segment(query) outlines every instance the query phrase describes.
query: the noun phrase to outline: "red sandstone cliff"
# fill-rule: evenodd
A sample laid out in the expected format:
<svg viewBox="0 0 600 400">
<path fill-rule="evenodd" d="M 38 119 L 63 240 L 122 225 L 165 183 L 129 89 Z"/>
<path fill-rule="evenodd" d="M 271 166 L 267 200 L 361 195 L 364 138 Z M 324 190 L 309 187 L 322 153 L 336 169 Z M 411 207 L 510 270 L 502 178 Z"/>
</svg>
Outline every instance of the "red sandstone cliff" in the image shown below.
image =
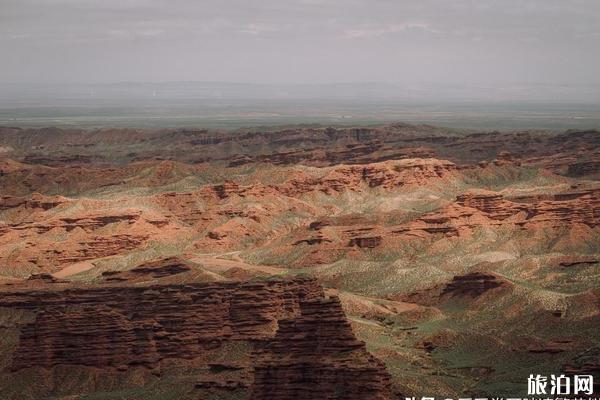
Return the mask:
<svg viewBox="0 0 600 400">
<path fill-rule="evenodd" d="M 332 400 L 337 399 L 386 399 L 390 397 L 390 380 L 383 363 L 367 353 L 364 343 L 357 341 L 336 297 L 327 299 L 321 298 L 312 299 L 301 303 L 300 314 L 293 318 L 280 321 L 279 328 L 274 339 L 267 344 L 257 357 L 252 398 L 257 400 L 314 399 Z"/>
<path fill-rule="evenodd" d="M 92 286 L 79 286 L 54 279 L 34 279 L 22 284 L 1 286 L 0 306 L 33 314 L 33 319 L 16 322 L 13 327 L 19 331 L 19 338 L 12 351 L 11 372 L 16 373 L 25 370 L 51 369 L 61 365 L 85 366 L 122 371 L 135 366 L 145 366 L 160 376 L 161 361 L 169 359 L 193 360 L 228 343 L 244 341 L 255 346 L 256 351 L 248 365 L 207 366 L 215 373 L 204 375 L 196 388 L 209 391 L 248 388 L 256 399 L 389 399 L 389 377 L 383 364 L 368 353 L 363 343 L 356 340 L 337 300 L 325 298 L 322 288 L 312 279 L 271 280 L 241 283 L 237 282 L 170 284 L 134 284 L 128 280 L 145 273 L 153 277 L 187 272 L 187 268 L 174 258 L 160 263 L 149 263 L 114 280 L 115 274 L 106 275 L 108 282 Z M 218 373 L 223 369 L 243 369 L 238 378 L 224 382 Z"/>
</svg>

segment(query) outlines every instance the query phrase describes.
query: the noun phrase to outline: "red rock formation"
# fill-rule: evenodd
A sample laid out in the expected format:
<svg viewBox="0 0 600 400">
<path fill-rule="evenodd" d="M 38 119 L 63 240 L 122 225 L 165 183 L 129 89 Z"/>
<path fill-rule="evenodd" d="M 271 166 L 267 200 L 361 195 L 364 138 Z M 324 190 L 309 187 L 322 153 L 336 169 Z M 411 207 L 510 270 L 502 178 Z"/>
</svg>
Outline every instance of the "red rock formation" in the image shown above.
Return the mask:
<svg viewBox="0 0 600 400">
<path fill-rule="evenodd" d="M 321 288 L 312 280 L 298 280 L 290 281 L 271 281 L 239 284 L 235 283 L 140 286 L 101 285 L 96 287 L 56 288 L 56 283 L 46 290 L 29 291 L 25 288 L 14 292 L 4 290 L 0 306 L 28 309 L 36 312 L 36 320 L 22 327 L 20 340 L 13 359 L 12 370 L 36 366 L 50 367 L 60 364 L 77 364 L 99 366 L 140 365 L 155 366 L 158 360 L 169 357 L 190 358 L 200 354 L 203 349 L 217 346 L 222 340 L 244 340 L 265 338 L 273 335 L 277 328 L 277 320 L 297 313 L 301 299 L 323 296 Z"/>
<path fill-rule="evenodd" d="M 169 220 L 177 219 L 185 224 L 194 225 L 203 219 L 203 205 L 205 200 L 201 192 L 195 192 L 179 193 L 171 192 L 163 193 L 155 196 L 151 199 L 165 211 L 164 216 Z"/>
<path fill-rule="evenodd" d="M 61 250 L 53 249 L 48 250 L 39 258 L 30 258 L 36 264 L 44 264 L 43 260 L 44 256 L 55 260 L 59 265 L 94 259 L 123 253 L 140 247 L 149 238 L 147 236 L 128 235 L 124 234 L 105 237 L 103 236 L 92 236 L 87 240 L 79 241 L 75 247 Z"/>
<path fill-rule="evenodd" d="M 360 248 L 374 248 L 380 245 L 382 241 L 382 237 L 380 236 L 373 236 L 371 237 L 357 237 L 353 238 L 350 240 L 348 245 L 351 247 L 356 246 Z"/>
<path fill-rule="evenodd" d="M 364 164 L 409 158 L 445 158 L 460 165 L 493 161 L 499 165 L 523 165 L 547 168 L 557 173 L 573 176 L 597 176 L 600 153 L 598 131 L 569 131 L 559 134 L 551 132 L 485 132 L 469 134 L 457 134 L 446 129 L 423 125 L 395 124 L 375 127 L 305 128 L 279 130 L 222 132 L 202 130 L 151 130 L 113 129 L 86 131 L 74 129 L 64 130 L 55 128 L 29 129 L 0 128 L 2 132 L 0 146 L 12 149 L 10 155 L 32 164 L 25 164 L 13 161 L 0 162 L 0 186 L 7 187 L 11 195 L 23 195 L 37 191 L 45 193 L 56 191 L 60 187 L 62 191 L 77 192 L 94 187 L 132 183 L 131 179 L 144 171 L 143 184 L 149 186 L 166 184 L 196 173 L 194 163 L 222 160 L 234 166 L 252 162 L 325 166 L 344 164 Z M 122 167 L 102 165 L 98 169 L 100 163 L 110 163 L 113 159 L 134 161 L 147 160 Z"/>
<path fill-rule="evenodd" d="M 192 267 L 186 262 L 177 257 L 168 258 L 144 263 L 130 270 L 122 271 L 106 271 L 101 274 L 106 282 L 115 282 L 139 279 L 156 279 L 179 274 L 192 270 Z"/>
<path fill-rule="evenodd" d="M 230 196 L 230 195 L 239 191 L 239 187 L 235 182 L 229 181 L 221 185 L 217 185 L 212 187 L 212 189 L 219 199 L 224 199 Z"/>
<path fill-rule="evenodd" d="M 528 229 L 534 229 L 539 227 L 550 228 L 572 228 L 577 225 L 593 228 L 600 226 L 600 190 L 577 191 L 558 194 L 553 196 L 552 200 L 542 199 L 522 199 L 521 203 L 504 199 L 502 195 L 492 192 L 478 190 L 457 196 L 456 202 L 440 210 L 425 214 L 411 222 L 394 228 L 392 233 L 414 236 L 420 236 L 419 231 L 429 233 L 442 233 L 452 236 L 456 236 L 469 232 L 478 227 L 487 227 L 512 225 L 517 228 Z"/>
<path fill-rule="evenodd" d="M 444 284 L 439 284 L 424 290 L 392 297 L 400 300 L 428 306 L 433 305 L 438 305 L 446 301 L 456 299 L 474 300 L 482 296 L 506 289 L 512 286 L 510 282 L 496 275 L 487 273 L 477 272 L 472 272 L 462 275 L 456 275 L 448 282 Z"/>
<path fill-rule="evenodd" d="M 302 149 L 263 155 L 253 156 L 248 155 L 233 157 L 229 163 L 230 168 L 255 162 L 269 163 L 277 165 L 286 165 L 301 164 L 321 167 L 334 165 L 343 163 L 348 164 L 363 164 L 410 158 L 431 158 L 435 157 L 435 153 L 432 148 L 422 147 L 406 147 L 399 149 L 395 149 L 378 141 L 374 141 L 364 145 L 360 144 L 349 144 L 337 148 L 333 148 L 325 150 L 319 149 L 310 149 L 306 150 Z"/>
<path fill-rule="evenodd" d="M 519 212 L 520 208 L 516 205 L 509 202 L 505 201 L 502 195 L 492 192 L 488 192 L 479 190 L 481 191 L 472 191 L 462 195 L 457 196 L 456 203 L 461 206 L 473 208 L 485 213 L 488 218 L 499 220 L 503 220 Z"/>
<path fill-rule="evenodd" d="M 63 203 L 65 199 L 58 196 L 45 196 L 37 194 L 33 194 L 32 196 L 28 197 L 0 196 L 0 211 L 10 210 L 17 208 L 26 209 L 30 211 L 35 210 L 41 210 L 45 211 L 55 207 Z"/>
<path fill-rule="evenodd" d="M 566 174 L 568 176 L 574 177 L 591 176 L 597 176 L 600 172 L 600 161 L 596 160 L 591 161 L 576 162 L 569 164 Z"/>
<path fill-rule="evenodd" d="M 327 299 L 319 298 L 306 301 L 300 303 L 300 315 L 293 318 L 280 321 L 279 329 L 274 339 L 266 345 L 257 358 L 255 369 L 255 380 L 252 393 L 252 399 L 286 400 L 335 399 L 388 399 L 390 395 L 390 379 L 381 362 L 366 352 L 364 343 L 357 341 L 344 315 L 339 300 L 335 297 Z"/>
<path fill-rule="evenodd" d="M 531 353 L 538 353 L 553 354 L 560 353 L 571 350 L 577 345 L 577 338 L 557 338 L 549 341 L 544 341 L 538 340 L 534 341 L 527 346 L 527 350 Z"/>
<path fill-rule="evenodd" d="M 348 190 L 359 191 L 365 188 L 381 188 L 389 190 L 400 187 L 422 185 L 434 181 L 442 181 L 456 177 L 455 172 L 458 168 L 452 163 L 447 161 L 434 159 L 407 159 L 360 165 L 343 165 L 329 168 L 323 176 L 315 176 L 307 175 L 291 179 L 279 188 L 282 193 L 289 196 L 296 197 L 306 193 L 319 191 L 330 195 Z"/>
<path fill-rule="evenodd" d="M 554 226 L 558 226 L 572 224 L 578 224 L 585 225 L 591 228 L 600 226 L 600 190 L 579 191 L 555 195 L 555 200 L 551 201 L 543 201 L 535 205 L 527 210 L 527 220 L 524 224 L 534 223 Z"/>
<path fill-rule="evenodd" d="M 254 379 L 253 398 L 292 399 L 389 399 L 389 377 L 383 364 L 368 353 L 363 343 L 356 340 L 337 299 L 326 299 L 322 289 L 314 279 L 269 280 L 243 283 L 237 282 L 171 284 L 133 284 L 128 281 L 142 275 L 154 278 L 186 272 L 188 267 L 176 259 L 167 259 L 144 264 L 128 272 L 107 275 L 108 280 L 120 276 L 116 283 L 106 283 L 88 287 L 74 285 L 42 277 L 26 283 L 1 287 L 0 306 L 34 313 L 34 319 L 19 324 L 20 336 L 12 355 L 11 371 L 17 371 L 34 367 L 49 369 L 59 365 L 78 365 L 124 370 L 131 366 L 145 366 L 160 375 L 161 359 L 193 359 L 226 343 L 240 341 L 253 342 L 258 350 L 251 365 L 208 364 L 208 373 L 196 384 L 197 389 L 228 390 L 247 388 Z M 234 372 L 222 375 L 224 370 Z"/>
<path fill-rule="evenodd" d="M 480 296 L 487 291 L 508 286 L 507 282 L 492 274 L 487 274 L 478 272 L 474 272 L 463 275 L 458 275 L 453 277 L 452 281 L 445 285 L 441 293 L 441 296 L 458 297 L 466 296 L 474 298 Z"/>
<path fill-rule="evenodd" d="M 352 249 L 372 249 L 376 251 L 389 249 L 400 241 L 415 241 L 432 239 L 469 237 L 478 229 L 492 229 L 505 228 L 517 231 L 529 230 L 535 235 L 546 229 L 559 235 L 564 235 L 563 230 L 583 230 L 583 234 L 590 236 L 595 233 L 587 228 L 596 229 L 600 224 L 600 190 L 575 190 L 541 198 L 522 198 L 519 202 L 507 200 L 499 193 L 481 190 L 473 190 L 456 197 L 456 201 L 435 211 L 423 214 L 413 220 L 395 225 L 387 225 L 384 218 L 375 216 L 369 218 L 359 215 L 352 215 L 336 217 L 326 217 L 309 223 L 304 229 L 295 232 L 290 245 L 310 245 L 311 249 L 298 265 L 303 266 L 334 262 L 336 258 Z"/>
</svg>

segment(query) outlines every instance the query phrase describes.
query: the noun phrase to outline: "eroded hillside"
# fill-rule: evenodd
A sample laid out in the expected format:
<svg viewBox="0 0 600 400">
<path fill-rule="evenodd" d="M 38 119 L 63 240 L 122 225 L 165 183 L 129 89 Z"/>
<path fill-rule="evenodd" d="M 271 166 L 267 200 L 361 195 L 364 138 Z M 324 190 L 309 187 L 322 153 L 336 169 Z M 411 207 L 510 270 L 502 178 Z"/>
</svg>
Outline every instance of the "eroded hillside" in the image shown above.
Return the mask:
<svg viewBox="0 0 600 400">
<path fill-rule="evenodd" d="M 494 396 L 526 394 L 526 379 L 533 365 L 541 373 L 596 371 L 600 368 L 599 318 L 600 214 L 600 133 L 595 131 L 466 133 L 427 126 L 398 125 L 352 128 L 294 128 L 278 130 L 224 132 L 197 130 L 80 130 L 0 128 L 0 185 L 0 297 L 2 389 L 15 386 L 24 397 L 86 395 L 90 398 L 162 398 L 171 391 L 181 398 L 344 398 L 391 398 L 416 395 L 460 396 L 467 393 Z"/>
</svg>

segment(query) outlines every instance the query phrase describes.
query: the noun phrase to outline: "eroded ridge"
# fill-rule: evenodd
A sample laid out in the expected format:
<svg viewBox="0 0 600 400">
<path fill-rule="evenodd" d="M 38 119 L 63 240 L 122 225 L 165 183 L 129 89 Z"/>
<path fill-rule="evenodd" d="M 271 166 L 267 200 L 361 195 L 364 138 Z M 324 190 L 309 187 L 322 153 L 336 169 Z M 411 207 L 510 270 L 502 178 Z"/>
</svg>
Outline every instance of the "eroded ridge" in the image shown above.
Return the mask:
<svg viewBox="0 0 600 400">
<path fill-rule="evenodd" d="M 30 368 L 50 369 L 62 365 L 83 366 L 124 370 L 138 366 L 149 368 L 160 374 L 160 363 L 167 359 L 191 360 L 234 341 L 244 341 L 253 344 L 252 363 L 243 367 L 247 373 L 240 375 L 239 381 L 224 385 L 218 376 L 212 378 L 204 376 L 197 388 L 214 389 L 249 387 L 255 399 L 342 399 L 389 399 L 389 377 L 382 362 L 368 353 L 363 342 L 356 340 L 337 298 L 327 298 L 316 279 L 297 277 L 293 279 L 275 279 L 250 282 L 240 282 L 134 285 L 108 282 L 91 287 L 67 287 L 65 282 L 55 279 L 33 279 L 27 284 L 5 289 L 0 299 L 0 306 L 33 313 L 31 320 L 16 324 L 21 333 L 12 355 L 11 371 L 15 372 Z"/>
</svg>

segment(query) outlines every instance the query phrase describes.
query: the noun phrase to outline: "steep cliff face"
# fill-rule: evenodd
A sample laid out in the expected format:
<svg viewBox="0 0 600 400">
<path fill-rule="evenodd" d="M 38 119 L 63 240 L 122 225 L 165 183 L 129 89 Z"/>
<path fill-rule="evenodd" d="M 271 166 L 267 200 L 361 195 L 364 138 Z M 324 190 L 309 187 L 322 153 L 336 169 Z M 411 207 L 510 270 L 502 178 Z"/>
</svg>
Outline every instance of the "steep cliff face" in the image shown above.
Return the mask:
<svg viewBox="0 0 600 400">
<path fill-rule="evenodd" d="M 4 211 L 21 207 L 22 211 L 27 210 L 29 213 L 41 210 L 45 211 L 55 207 L 63 203 L 65 199 L 58 196 L 45 196 L 38 194 L 32 194 L 29 198 L 25 197 L 5 196 L 0 196 L 0 211 Z"/>
<path fill-rule="evenodd" d="M 549 234 L 559 237 L 564 236 L 564 232 L 571 232 L 579 238 L 594 238 L 600 223 L 598 219 L 600 208 L 600 190 L 590 189 L 588 190 L 571 190 L 539 198 L 529 198 L 507 199 L 500 193 L 484 190 L 472 190 L 457 196 L 455 201 L 434 211 L 424 213 L 414 219 L 396 224 L 387 224 L 385 219 L 373 219 L 357 216 L 323 217 L 294 232 L 293 240 L 288 241 L 287 247 L 281 246 L 277 251 L 283 251 L 304 246 L 307 250 L 305 258 L 294 265 L 304 267 L 332 263 L 343 254 L 354 254 L 372 252 L 382 252 L 395 248 L 400 244 L 425 242 L 429 240 L 449 239 L 453 241 L 468 240 L 479 230 L 514 232 L 529 237 L 536 237 L 542 240 L 540 235 Z"/>
<path fill-rule="evenodd" d="M 458 177 L 457 168 L 455 164 L 448 161 L 435 159 L 416 159 L 391 160 L 383 162 L 360 165 L 342 165 L 326 169 L 322 176 L 314 176 L 309 174 L 291 179 L 279 188 L 283 194 L 294 197 L 317 191 L 329 194 L 340 193 L 344 191 L 362 191 L 368 188 L 381 188 L 389 190 L 410 186 L 441 183 Z"/>
<path fill-rule="evenodd" d="M 324 399 L 328 400 L 339 399 L 387 399 L 390 395 L 390 378 L 381 362 L 367 353 L 364 343 L 357 341 L 336 297 L 326 299 L 322 298 L 312 299 L 301 303 L 300 315 L 280 322 L 279 329 L 274 339 L 268 343 L 258 356 L 252 398 L 259 400 Z"/>
<path fill-rule="evenodd" d="M 409 158 L 430 158 L 435 157 L 435 152 L 431 148 L 423 146 L 419 147 L 410 147 L 396 148 L 386 145 L 380 141 L 376 140 L 365 144 L 347 144 L 336 148 L 318 149 L 294 150 L 263 155 L 259 155 L 254 157 L 247 155 L 235 157 L 230 160 L 229 166 L 238 166 L 258 162 L 275 164 L 276 165 L 290 165 L 299 163 L 301 164 L 322 167 L 344 163 L 349 164 L 362 164 Z"/>
<path fill-rule="evenodd" d="M 490 218 L 496 220 L 503 220 L 519 212 L 521 208 L 515 206 L 515 204 L 505 201 L 502 195 L 497 193 L 479 190 L 480 191 L 472 191 L 468 193 L 457 196 L 456 200 L 456 204 L 462 206 L 476 209 L 484 213 Z"/>
<path fill-rule="evenodd" d="M 561 228 L 573 229 L 578 226 L 587 227 L 593 229 L 600 225 L 600 221 L 598 217 L 600 208 L 600 190 L 591 190 L 567 192 L 550 196 L 546 199 L 530 199 L 521 198 L 518 202 L 507 200 L 499 193 L 477 190 L 458 196 L 455 202 L 440 210 L 425 214 L 414 221 L 396 229 L 394 233 L 409 234 L 413 235 L 417 232 L 437 233 L 441 232 L 454 236 L 470 232 L 477 227 L 502 226 L 513 226 L 520 229 L 534 230 L 540 228 L 546 228 L 550 229 Z"/>
<path fill-rule="evenodd" d="M 0 307 L 30 313 L 32 317 L 16 324 L 20 336 L 12 352 L 10 372 L 49 370 L 58 366 L 85 366 L 115 371 L 124 371 L 134 367 L 146 367 L 160 377 L 162 361 L 200 359 L 209 352 L 234 342 L 249 343 L 257 349 L 248 364 L 214 366 L 206 359 L 208 373 L 196 387 L 202 390 L 231 390 L 252 386 L 253 398 L 292 399 L 312 398 L 335 399 L 383 399 L 389 396 L 389 378 L 382 363 L 367 353 L 364 344 L 356 340 L 337 300 L 325 298 L 323 290 L 314 279 L 302 278 L 248 282 L 191 283 L 183 284 L 133 284 L 136 276 L 148 271 L 149 277 L 187 272 L 187 267 L 171 260 L 157 263 L 149 263 L 136 272 L 122 274 L 121 282 L 112 275 L 104 277 L 110 282 L 87 287 L 51 279 L 34 279 L 21 284 L 3 286 Z M 223 383 L 221 373 L 225 369 L 241 370 L 239 377 Z M 290 380 L 296 380 L 301 388 L 290 391 Z M 288 368 L 283 365 L 289 356 L 296 360 Z M 340 398 L 336 391 L 344 388 L 344 396 Z M 271 377 L 271 370 L 280 371 Z"/>
<path fill-rule="evenodd" d="M 154 366 L 163 358 L 192 358 L 226 340 L 248 340 L 266 338 L 275 335 L 278 320 L 298 313 L 301 300 L 324 296 L 321 288 L 312 280 L 298 280 L 289 281 L 201 284 L 136 286 L 104 284 L 91 288 L 81 287 L 27 291 L 3 292 L 0 307 L 33 310 L 36 315 L 33 321 L 21 327 L 20 339 L 13 358 L 12 369 L 17 370 L 34 366 L 50 367 L 61 364 L 87 365 L 100 367 L 138 365 Z"/>
<path fill-rule="evenodd" d="M 401 300 L 428 306 L 439 305 L 451 300 L 473 301 L 485 295 L 491 298 L 507 293 L 512 287 L 511 283 L 498 275 L 480 272 L 471 272 L 463 275 L 456 275 L 446 282 L 441 284 L 435 285 L 427 289 L 398 296 Z"/>
<path fill-rule="evenodd" d="M 490 290 L 510 286 L 507 282 L 494 275 L 477 272 L 473 272 L 468 274 L 455 276 L 453 277 L 452 281 L 445 285 L 441 294 L 443 296 L 455 297 L 459 296 L 468 296 L 473 298 L 477 297 Z"/>
<path fill-rule="evenodd" d="M 190 162 L 225 160 L 234 165 L 257 162 L 267 162 L 277 164 L 333 165 L 342 163 L 361 164 L 392 159 L 420 157 L 443 157 L 460 164 L 475 163 L 496 158 L 502 161 L 506 152 L 530 165 L 537 165 L 574 176 L 591 175 L 598 176 L 598 130 L 578 131 L 567 131 L 563 133 L 531 131 L 513 132 L 484 132 L 458 134 L 447 129 L 424 125 L 397 124 L 367 127 L 313 127 L 263 131 L 241 130 L 233 132 L 209 131 L 202 129 L 162 130 L 105 129 L 90 131 L 75 129 L 66 130 L 55 128 L 27 129 L 0 128 L 1 137 L 0 146 L 12 149 L 10 155 L 22 161 L 48 165 L 68 165 L 81 174 L 90 174 L 90 169 L 80 167 L 109 161 L 112 157 L 132 161 L 157 158 Z M 56 173 L 45 166 L 26 179 L 30 182 L 48 187 L 43 178 Z M 19 191 L 26 192 L 28 188 L 24 185 L 18 185 Z M 116 182 L 121 176 L 115 175 L 109 182 Z"/>
</svg>

